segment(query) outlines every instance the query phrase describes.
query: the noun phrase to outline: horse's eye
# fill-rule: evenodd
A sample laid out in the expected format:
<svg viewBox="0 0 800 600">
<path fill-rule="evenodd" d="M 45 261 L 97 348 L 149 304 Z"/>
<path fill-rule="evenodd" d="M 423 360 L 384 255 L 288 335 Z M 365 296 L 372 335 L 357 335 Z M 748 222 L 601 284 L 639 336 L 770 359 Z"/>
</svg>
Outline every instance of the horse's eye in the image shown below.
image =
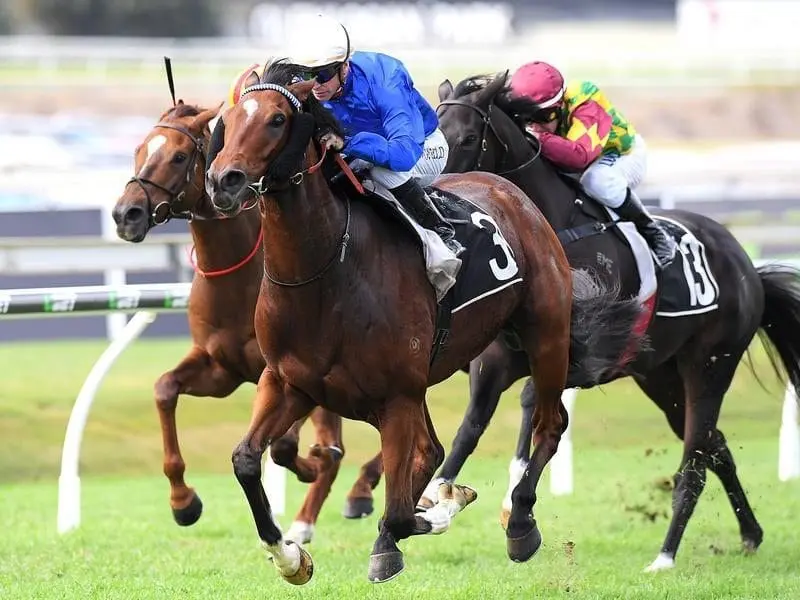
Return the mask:
<svg viewBox="0 0 800 600">
<path fill-rule="evenodd" d="M 477 135 L 473 134 L 468 134 L 464 139 L 462 143 L 464 145 L 471 145 L 477 142 Z"/>
<path fill-rule="evenodd" d="M 172 162 L 176 164 L 180 164 L 186 161 L 188 157 L 185 153 L 181 152 L 177 152 L 174 156 Z"/>
<path fill-rule="evenodd" d="M 283 126 L 286 122 L 286 118 L 284 114 L 279 114 L 274 116 L 269 123 L 269 126 L 274 127 L 279 127 Z"/>
</svg>

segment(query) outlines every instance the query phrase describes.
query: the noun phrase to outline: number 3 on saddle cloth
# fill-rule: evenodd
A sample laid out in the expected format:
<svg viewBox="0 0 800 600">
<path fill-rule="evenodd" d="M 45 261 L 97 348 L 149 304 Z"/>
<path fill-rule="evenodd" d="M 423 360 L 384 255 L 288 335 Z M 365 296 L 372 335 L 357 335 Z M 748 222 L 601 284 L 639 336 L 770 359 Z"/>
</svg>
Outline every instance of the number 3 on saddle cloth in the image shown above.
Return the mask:
<svg viewBox="0 0 800 600">
<path fill-rule="evenodd" d="M 451 271 L 448 264 L 442 265 L 450 254 L 437 234 L 422 228 L 408 215 L 389 191 L 370 180 L 365 180 L 362 187 L 370 196 L 375 210 L 404 224 L 420 242 L 429 278 L 436 292 L 439 308 L 437 318 L 437 332 L 431 359 L 431 363 L 449 335 L 450 320 L 453 313 L 522 281 L 513 251 L 493 217 L 466 199 L 434 187 L 427 187 L 426 191 L 444 217 L 453 224 L 457 238 L 466 249 L 459 255 L 460 265 Z"/>
</svg>

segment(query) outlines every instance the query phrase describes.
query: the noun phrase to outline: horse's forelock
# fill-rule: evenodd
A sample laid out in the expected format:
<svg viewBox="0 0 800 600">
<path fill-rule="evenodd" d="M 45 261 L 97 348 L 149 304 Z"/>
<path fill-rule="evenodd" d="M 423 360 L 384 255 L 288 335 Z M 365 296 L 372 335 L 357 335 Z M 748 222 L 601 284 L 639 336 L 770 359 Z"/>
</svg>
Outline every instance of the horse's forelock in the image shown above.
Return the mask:
<svg viewBox="0 0 800 600">
<path fill-rule="evenodd" d="M 493 80 L 493 77 L 486 75 L 476 75 L 460 81 L 455 88 L 452 97 L 455 98 L 462 98 L 471 94 L 481 91 L 486 88 L 489 83 Z"/>
<path fill-rule="evenodd" d="M 287 58 L 271 58 L 265 65 L 259 83 L 269 83 L 282 86 L 287 86 L 295 82 L 304 70 L 302 67 L 289 63 Z"/>
<path fill-rule="evenodd" d="M 199 115 L 204 109 L 196 105 L 188 104 L 182 102 L 169 108 L 160 116 L 159 121 L 165 121 L 171 119 L 179 119 L 187 117 L 191 117 Z"/>
</svg>

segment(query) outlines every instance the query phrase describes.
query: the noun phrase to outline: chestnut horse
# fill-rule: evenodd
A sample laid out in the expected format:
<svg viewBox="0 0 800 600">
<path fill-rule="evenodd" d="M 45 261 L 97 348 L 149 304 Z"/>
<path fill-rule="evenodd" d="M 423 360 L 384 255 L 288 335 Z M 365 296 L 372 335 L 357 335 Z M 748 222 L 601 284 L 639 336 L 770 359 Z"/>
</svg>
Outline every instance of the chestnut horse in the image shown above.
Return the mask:
<svg viewBox="0 0 800 600">
<path fill-rule="evenodd" d="M 780 362 L 794 387 L 800 392 L 800 271 L 789 267 L 775 266 L 754 267 L 746 252 L 729 231 L 709 218 L 685 211 L 656 211 L 658 215 L 683 224 L 701 243 L 702 254 L 684 237 L 680 245 L 681 253 L 696 266 L 701 261 L 709 266 L 719 290 L 717 310 L 695 311 L 691 314 L 661 316 L 658 311 L 647 331 L 652 352 L 643 353 L 616 377 L 629 376 L 663 412 L 672 431 L 683 441 L 684 451 L 675 479 L 672 519 L 660 551 L 647 570 L 656 571 L 673 567 L 680 542 L 705 484 L 707 469 L 719 476 L 738 522 L 743 548 L 754 552 L 762 542 L 763 532 L 744 493 L 727 440 L 717 425 L 722 402 L 740 360 L 758 332 L 775 367 Z M 529 101 L 509 98 L 505 74 L 493 78 L 471 77 L 454 87 L 448 80 L 440 84 L 440 123 L 450 145 L 447 172 L 482 170 L 501 174 L 528 193 L 562 238 L 571 266 L 608 265 L 599 271 L 609 285 L 619 284 L 623 294 L 635 296 L 640 278 L 630 252 L 613 232 L 613 226 L 597 227 L 599 215 L 582 192 L 564 181 L 552 164 L 540 156 L 538 144 L 526 136 L 516 120 L 536 109 Z M 471 404 L 439 476 L 444 481 L 454 480 L 490 420 L 502 392 L 515 381 L 529 374 L 524 355 L 496 342 L 480 356 L 481 368 L 470 369 Z M 534 408 L 534 388 L 527 384 L 522 395 L 523 411 L 516 458 L 511 462 L 512 478 L 509 489 L 515 485 L 514 474 L 523 472 L 530 443 L 530 415 Z M 710 296 L 710 277 L 698 271 L 694 285 L 698 296 Z"/>
<path fill-rule="evenodd" d="M 256 334 L 267 363 L 259 382 L 249 429 L 232 454 L 233 469 L 249 504 L 260 540 L 285 579 L 299 585 L 309 580 L 314 569 L 308 552 L 283 538 L 260 482 L 261 457 L 269 443 L 318 406 L 373 425 L 380 432 L 386 490 L 385 510 L 370 558 L 369 581 L 386 581 L 403 571 L 403 558 L 396 542 L 410 536 L 444 531 L 455 513 L 474 497 L 468 488 L 456 487 L 452 502 L 443 513 L 414 515 L 415 504 L 443 458 L 443 448 L 436 435 L 425 400 L 426 388 L 447 378 L 484 349 L 503 329 L 512 328 L 525 352 L 539 396 L 533 419 L 535 448 L 525 474 L 515 490 L 507 535 L 508 555 L 514 560 L 528 560 L 540 546 L 541 537 L 533 516 L 536 486 L 566 427 L 566 413 L 560 399 L 569 374 L 589 364 L 600 373 L 616 367 L 628 337 L 610 350 L 602 344 L 580 346 L 570 327 L 579 316 L 598 317 L 598 299 L 613 312 L 625 308 L 628 326 L 639 313 L 635 303 L 616 301 L 617 290 L 607 291 L 583 271 L 571 272 L 559 242 L 541 214 L 518 187 L 492 174 L 448 175 L 435 180 L 436 188 L 467 199 L 504 244 L 502 261 L 518 266 L 519 281 L 453 314 L 449 339 L 431 363 L 437 319 L 437 302 L 422 261 L 419 243 L 396 222 L 374 210 L 375 197 L 364 199 L 335 194 L 322 169 L 327 153 L 317 149 L 316 140 L 341 142 L 342 133 L 331 114 L 309 93 L 315 82 L 300 82 L 296 69 L 280 60 L 267 65 L 259 83 L 248 84 L 240 101 L 222 116 L 223 147 L 210 164 L 206 184 L 216 209 L 234 216 L 256 195 L 264 234 L 264 277 L 256 309 Z M 579 365 L 570 364 L 570 353 L 587 358 Z M 578 288 L 586 288 L 587 300 L 578 299 Z"/>
<path fill-rule="evenodd" d="M 179 447 L 175 414 L 178 396 L 184 394 L 225 398 L 245 382 L 257 383 L 265 363 L 256 341 L 253 323 L 256 301 L 263 272 L 263 253 L 260 218 L 256 211 L 249 210 L 233 218 L 224 218 L 214 210 L 203 185 L 209 136 L 209 122 L 217 113 L 217 109 L 204 109 L 180 102 L 165 112 L 135 151 L 135 172 L 112 211 L 120 239 L 136 243 L 143 241 L 151 228 L 171 218 L 188 218 L 196 254 L 196 272 L 189 300 L 188 321 L 193 343 L 189 352 L 175 368 L 163 374 L 155 384 L 155 400 L 161 425 L 164 451 L 164 472 L 170 483 L 170 502 L 174 518 L 179 525 L 192 525 L 201 517 L 202 505 L 199 496 L 184 481 L 185 464 Z M 295 473 L 300 481 L 313 482 L 286 537 L 300 543 L 310 542 L 319 512 L 337 474 L 343 450 L 340 416 L 320 408 L 310 415 L 316 430 L 316 442 L 308 459 L 298 456 L 298 436 L 302 420 L 295 423 L 286 436 L 273 440 L 270 449 L 274 461 Z M 380 475 L 381 464 L 379 456 L 362 467 L 362 474 L 348 497 L 348 504 L 358 516 L 371 512 L 371 491 Z"/>
</svg>

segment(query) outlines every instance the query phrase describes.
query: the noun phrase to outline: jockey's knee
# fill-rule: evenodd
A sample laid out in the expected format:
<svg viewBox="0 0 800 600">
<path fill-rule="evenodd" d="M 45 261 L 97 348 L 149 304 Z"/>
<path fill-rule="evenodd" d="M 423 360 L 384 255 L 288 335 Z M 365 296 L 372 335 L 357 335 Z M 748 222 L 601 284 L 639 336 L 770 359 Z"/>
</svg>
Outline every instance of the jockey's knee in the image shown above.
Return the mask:
<svg viewBox="0 0 800 600">
<path fill-rule="evenodd" d="M 604 168 L 594 169 L 590 167 L 584 173 L 581 177 L 580 182 L 583 187 L 591 196 L 612 209 L 617 208 L 624 202 L 627 194 L 628 183 L 624 176 L 613 169 L 609 168 Z"/>
<path fill-rule="evenodd" d="M 371 170 L 371 178 L 377 183 L 390 190 L 399 187 L 411 179 L 411 172 L 398 172 L 380 167 L 373 167 Z"/>
</svg>

